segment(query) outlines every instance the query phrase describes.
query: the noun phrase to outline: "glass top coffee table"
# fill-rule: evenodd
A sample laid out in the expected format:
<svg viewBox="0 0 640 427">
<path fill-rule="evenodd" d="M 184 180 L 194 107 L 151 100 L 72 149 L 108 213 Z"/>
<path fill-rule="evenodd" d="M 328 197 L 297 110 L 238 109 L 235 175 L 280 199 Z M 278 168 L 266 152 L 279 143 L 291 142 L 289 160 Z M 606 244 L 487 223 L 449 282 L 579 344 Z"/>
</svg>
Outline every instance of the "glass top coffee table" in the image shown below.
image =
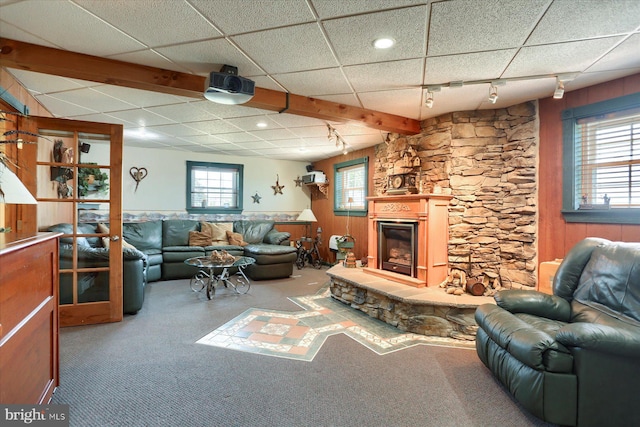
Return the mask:
<svg viewBox="0 0 640 427">
<path fill-rule="evenodd" d="M 195 292 L 199 292 L 203 289 L 206 289 L 207 298 L 210 299 L 215 295 L 216 283 L 222 283 L 226 287 L 232 287 L 237 294 L 246 294 L 250 288 L 250 282 L 244 272 L 245 267 L 256 262 L 255 259 L 250 257 L 241 256 L 236 258 L 233 263 L 221 263 L 215 262 L 209 257 L 195 257 L 184 260 L 185 264 L 199 268 L 199 271 L 191 278 L 190 285 L 191 289 Z M 235 273 L 230 273 L 228 269 L 237 269 Z"/>
</svg>

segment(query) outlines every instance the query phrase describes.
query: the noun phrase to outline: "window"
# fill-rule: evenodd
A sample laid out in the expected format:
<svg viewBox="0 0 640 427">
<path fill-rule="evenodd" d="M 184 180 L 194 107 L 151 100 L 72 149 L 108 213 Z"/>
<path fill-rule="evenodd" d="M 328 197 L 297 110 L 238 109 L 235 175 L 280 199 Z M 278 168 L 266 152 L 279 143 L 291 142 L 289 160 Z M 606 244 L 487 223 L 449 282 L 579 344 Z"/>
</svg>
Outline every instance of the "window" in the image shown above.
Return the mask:
<svg viewBox="0 0 640 427">
<path fill-rule="evenodd" d="M 241 213 L 243 208 L 242 201 L 243 165 L 233 164 L 198 162 L 187 161 L 187 212 L 192 213 Z"/>
<path fill-rule="evenodd" d="M 640 224 L 640 93 L 620 98 L 563 111 L 563 154 L 564 158 L 563 195 L 563 215 L 568 222 L 627 223 Z"/>
<path fill-rule="evenodd" d="M 334 166 L 334 180 L 335 184 L 334 197 L 334 215 L 340 215 L 365 216 L 367 213 L 367 203 L 366 198 L 367 194 L 368 168 L 368 157 L 358 159 L 341 163 Z"/>
</svg>

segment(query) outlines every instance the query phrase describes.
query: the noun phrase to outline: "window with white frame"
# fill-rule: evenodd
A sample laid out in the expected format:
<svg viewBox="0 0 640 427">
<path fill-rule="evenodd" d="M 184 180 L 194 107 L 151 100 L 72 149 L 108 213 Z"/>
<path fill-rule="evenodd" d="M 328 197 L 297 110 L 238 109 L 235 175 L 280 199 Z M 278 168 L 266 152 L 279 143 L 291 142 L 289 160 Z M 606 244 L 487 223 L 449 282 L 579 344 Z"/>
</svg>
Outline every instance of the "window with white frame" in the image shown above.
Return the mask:
<svg viewBox="0 0 640 427">
<path fill-rule="evenodd" d="M 334 180 L 335 184 L 334 195 L 334 214 L 339 215 L 365 216 L 367 212 L 367 203 L 366 199 L 368 188 L 367 184 L 368 180 L 368 159 L 367 157 L 340 163 L 334 166 Z"/>
<path fill-rule="evenodd" d="M 235 164 L 200 162 L 187 161 L 187 212 L 192 213 L 239 213 L 243 210 L 242 199 L 243 165 Z"/>
<path fill-rule="evenodd" d="M 640 94 L 563 111 L 565 171 L 564 180 L 563 213 L 568 222 L 635 223 L 640 223 Z"/>
</svg>

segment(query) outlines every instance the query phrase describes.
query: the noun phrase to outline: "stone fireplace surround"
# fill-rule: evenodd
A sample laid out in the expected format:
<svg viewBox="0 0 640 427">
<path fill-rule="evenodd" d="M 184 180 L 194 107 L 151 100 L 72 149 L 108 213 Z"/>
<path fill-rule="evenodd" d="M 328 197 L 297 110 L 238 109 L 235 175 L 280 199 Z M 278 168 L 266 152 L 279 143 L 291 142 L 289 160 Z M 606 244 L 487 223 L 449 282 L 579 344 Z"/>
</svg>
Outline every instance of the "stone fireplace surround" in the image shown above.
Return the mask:
<svg viewBox="0 0 640 427">
<path fill-rule="evenodd" d="M 447 189 L 453 197 L 449 211 L 450 237 L 448 248 L 448 264 L 479 276 L 486 270 L 500 275 L 502 287 L 532 289 L 536 285 L 537 189 L 538 129 L 537 102 L 528 102 L 504 109 L 468 111 L 449 114 L 423 121 L 421 134 L 407 137 L 396 134 L 388 143 L 377 145 L 374 178 L 374 193 L 379 196 L 385 195 L 388 174 L 398 173 L 397 166 L 402 166 L 404 153 L 410 148 L 417 151 L 420 161 L 420 176 L 427 191 L 437 188 Z M 408 332 L 474 340 L 476 326 L 473 315 L 477 306 L 487 302 L 494 303 L 493 298 L 467 295 L 449 295 L 434 287 L 416 288 L 382 277 L 373 277 L 360 269 L 347 269 L 339 265 L 329 270 L 332 297 L 377 318 Z"/>
</svg>

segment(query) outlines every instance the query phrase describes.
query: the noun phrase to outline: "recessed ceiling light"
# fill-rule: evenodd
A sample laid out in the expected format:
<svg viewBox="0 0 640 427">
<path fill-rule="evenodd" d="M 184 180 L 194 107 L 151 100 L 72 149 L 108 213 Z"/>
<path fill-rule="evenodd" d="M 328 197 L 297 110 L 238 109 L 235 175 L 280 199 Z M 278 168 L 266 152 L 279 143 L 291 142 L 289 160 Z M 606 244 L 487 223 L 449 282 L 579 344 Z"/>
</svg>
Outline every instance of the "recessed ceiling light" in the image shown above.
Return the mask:
<svg viewBox="0 0 640 427">
<path fill-rule="evenodd" d="M 374 40 L 373 44 L 375 48 L 380 49 L 387 49 L 391 47 L 395 44 L 395 40 L 391 38 L 381 38 Z"/>
<path fill-rule="evenodd" d="M 267 123 L 265 122 L 259 122 L 255 125 L 260 128 L 265 128 L 267 127 Z"/>
</svg>

